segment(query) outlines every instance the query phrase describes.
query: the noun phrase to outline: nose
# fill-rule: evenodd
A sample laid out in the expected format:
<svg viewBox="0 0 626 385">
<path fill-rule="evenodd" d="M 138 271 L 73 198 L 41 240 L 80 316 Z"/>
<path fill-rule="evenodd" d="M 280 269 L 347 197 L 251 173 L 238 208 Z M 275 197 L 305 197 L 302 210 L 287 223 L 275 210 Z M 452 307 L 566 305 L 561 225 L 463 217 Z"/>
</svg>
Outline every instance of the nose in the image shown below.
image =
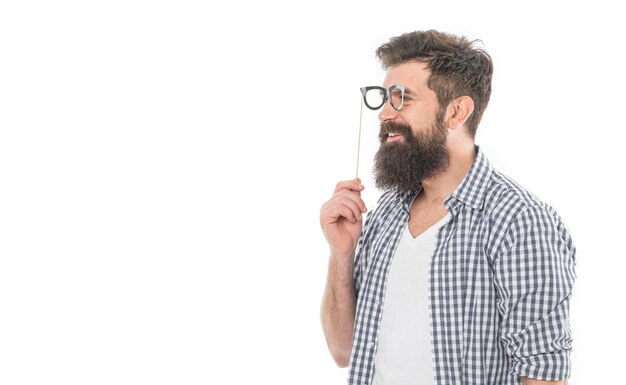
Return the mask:
<svg viewBox="0 0 626 385">
<path fill-rule="evenodd" d="M 391 105 L 390 101 L 388 99 L 388 101 L 384 103 L 378 116 L 379 117 L 379 121 L 383 122 L 388 120 L 392 120 L 396 118 L 398 113 L 398 111 L 394 109 Z"/>
</svg>

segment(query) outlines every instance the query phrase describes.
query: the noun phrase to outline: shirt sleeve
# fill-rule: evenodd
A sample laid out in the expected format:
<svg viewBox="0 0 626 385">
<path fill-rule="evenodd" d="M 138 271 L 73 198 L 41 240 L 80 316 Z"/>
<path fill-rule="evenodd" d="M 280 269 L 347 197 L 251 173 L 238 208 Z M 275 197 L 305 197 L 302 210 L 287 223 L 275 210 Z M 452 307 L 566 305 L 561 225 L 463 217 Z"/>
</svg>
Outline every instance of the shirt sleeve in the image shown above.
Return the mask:
<svg viewBox="0 0 626 385">
<path fill-rule="evenodd" d="M 556 212 L 547 203 L 527 207 L 513 221 L 504 238 L 500 250 L 494 264 L 494 277 L 497 296 L 497 304 L 500 317 L 500 341 L 513 362 L 510 374 L 541 380 L 564 380 L 569 378 L 571 373 L 571 364 L 570 353 L 572 346 L 572 337 L 569 325 L 569 309 L 571 294 L 575 280 L 576 250 L 568 230 Z"/>
<path fill-rule="evenodd" d="M 365 217 L 365 221 L 361 231 L 360 237 L 357 244 L 353 268 L 353 277 L 356 297 L 358 300 L 363 278 L 362 276 L 364 271 L 366 270 L 368 258 L 369 244 L 369 239 L 371 238 L 373 218 L 377 209 L 372 210 Z"/>
</svg>

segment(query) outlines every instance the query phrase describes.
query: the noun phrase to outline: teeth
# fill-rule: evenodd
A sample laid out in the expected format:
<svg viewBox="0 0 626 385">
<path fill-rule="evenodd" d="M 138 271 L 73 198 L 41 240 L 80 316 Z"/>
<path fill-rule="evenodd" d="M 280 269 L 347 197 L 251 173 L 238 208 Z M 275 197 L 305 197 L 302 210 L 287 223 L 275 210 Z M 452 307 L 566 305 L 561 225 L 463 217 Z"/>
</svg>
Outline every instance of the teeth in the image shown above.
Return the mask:
<svg viewBox="0 0 626 385">
<path fill-rule="evenodd" d="M 391 132 L 387 134 L 389 135 L 388 136 L 392 137 L 395 136 L 399 135 L 399 134 Z"/>
</svg>

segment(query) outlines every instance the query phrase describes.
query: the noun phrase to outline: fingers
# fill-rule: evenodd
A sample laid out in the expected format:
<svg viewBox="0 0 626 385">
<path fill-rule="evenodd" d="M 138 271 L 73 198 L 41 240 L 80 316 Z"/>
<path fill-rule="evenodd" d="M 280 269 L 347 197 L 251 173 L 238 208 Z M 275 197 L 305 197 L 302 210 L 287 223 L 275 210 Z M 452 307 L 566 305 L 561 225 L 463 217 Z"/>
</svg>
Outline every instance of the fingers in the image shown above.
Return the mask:
<svg viewBox="0 0 626 385">
<path fill-rule="evenodd" d="M 360 192 L 356 192 L 347 190 L 343 190 L 333 195 L 333 200 L 336 202 L 342 203 L 355 210 L 355 212 L 361 213 L 365 213 L 367 210 L 365 204 L 360 195 Z"/>
<path fill-rule="evenodd" d="M 339 220 L 342 217 L 346 218 L 349 222 L 356 223 L 357 220 L 361 221 L 360 213 L 356 212 L 352 209 L 346 206 L 339 205 L 331 209 L 331 213 L 336 214 L 334 215 L 330 214 L 335 218 L 335 222 Z"/>
<path fill-rule="evenodd" d="M 353 201 L 343 196 L 337 197 L 335 196 L 323 205 L 321 212 L 323 222 L 330 223 L 335 223 L 342 217 L 346 218 L 349 221 L 354 223 L 358 220 L 360 221 L 362 218 L 361 212 L 358 205 Z"/>
<path fill-rule="evenodd" d="M 350 199 L 342 198 L 344 199 L 336 199 L 331 207 L 331 210 L 334 209 L 353 222 L 357 220 L 362 220 L 362 211 L 359 206 L 356 202 Z M 349 210 L 349 215 L 345 215 L 346 209 Z"/>
<path fill-rule="evenodd" d="M 364 189 L 359 180 L 351 180 L 349 181 L 343 181 L 338 183 L 335 192 L 330 200 L 324 204 L 322 216 L 326 217 L 325 223 L 334 223 L 338 221 L 343 217 L 348 221 L 354 223 L 362 220 L 362 213 L 368 212 L 363 200 L 360 198 L 360 192 Z"/>
<path fill-rule="evenodd" d="M 360 179 L 357 178 L 352 180 L 344 181 L 337 183 L 334 193 L 336 193 L 340 191 L 345 189 L 358 192 L 363 191 L 364 187 L 361 183 Z"/>
<path fill-rule="evenodd" d="M 359 178 L 352 180 L 339 182 L 336 186 L 334 196 L 333 194 L 333 199 L 337 197 L 342 195 L 346 197 L 355 202 L 358 206 L 360 212 L 365 213 L 367 210 L 365 205 L 363 201 L 360 196 L 361 191 L 363 191 L 364 187 L 360 182 Z"/>
</svg>

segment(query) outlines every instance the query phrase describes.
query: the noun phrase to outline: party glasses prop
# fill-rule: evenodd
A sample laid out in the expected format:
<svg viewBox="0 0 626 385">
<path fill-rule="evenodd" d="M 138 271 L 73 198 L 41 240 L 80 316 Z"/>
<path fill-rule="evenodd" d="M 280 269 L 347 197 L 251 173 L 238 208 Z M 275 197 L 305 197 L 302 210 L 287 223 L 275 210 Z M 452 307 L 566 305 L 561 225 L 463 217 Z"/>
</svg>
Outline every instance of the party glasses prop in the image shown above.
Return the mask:
<svg viewBox="0 0 626 385">
<path fill-rule="evenodd" d="M 404 98 L 405 87 L 401 85 L 393 85 L 386 89 L 379 86 L 369 86 L 360 88 L 366 106 L 372 110 L 378 110 L 383 106 L 385 102 L 389 101 L 392 107 L 396 110 L 400 110 L 403 104 Z"/>
<path fill-rule="evenodd" d="M 358 137 L 356 174 L 356 178 L 358 181 L 361 135 L 362 109 L 364 103 L 370 110 L 379 110 L 388 101 L 393 108 L 398 111 L 402 108 L 404 99 L 405 87 L 402 85 L 393 85 L 388 88 L 377 86 L 373 86 L 361 87 L 360 90 L 362 95 L 361 102 L 361 109 L 360 113 Z"/>
</svg>

